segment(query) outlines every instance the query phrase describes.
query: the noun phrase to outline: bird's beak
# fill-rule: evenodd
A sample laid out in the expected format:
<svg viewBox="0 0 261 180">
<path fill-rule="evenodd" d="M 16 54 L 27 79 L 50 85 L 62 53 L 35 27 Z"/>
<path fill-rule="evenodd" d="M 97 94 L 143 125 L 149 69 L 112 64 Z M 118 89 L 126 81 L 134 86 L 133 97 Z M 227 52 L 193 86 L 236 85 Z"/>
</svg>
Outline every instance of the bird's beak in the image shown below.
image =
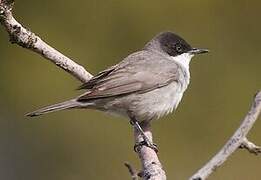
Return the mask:
<svg viewBox="0 0 261 180">
<path fill-rule="evenodd" d="M 189 51 L 189 53 L 194 55 L 199 54 L 201 54 L 209 52 L 209 50 L 207 49 L 193 48 Z"/>
</svg>

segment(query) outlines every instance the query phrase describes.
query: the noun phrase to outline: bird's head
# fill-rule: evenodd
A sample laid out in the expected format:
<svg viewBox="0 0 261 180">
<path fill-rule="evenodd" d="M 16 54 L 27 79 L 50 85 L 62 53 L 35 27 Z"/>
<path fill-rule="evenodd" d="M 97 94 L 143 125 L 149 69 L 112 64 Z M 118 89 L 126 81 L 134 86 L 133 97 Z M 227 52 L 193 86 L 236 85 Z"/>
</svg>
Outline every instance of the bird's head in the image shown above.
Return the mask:
<svg viewBox="0 0 261 180">
<path fill-rule="evenodd" d="M 151 41 L 147 43 L 144 49 L 148 49 L 162 53 L 182 63 L 186 63 L 188 64 L 193 56 L 196 55 L 206 53 L 210 51 L 206 49 L 196 48 L 194 48 L 189 44 L 182 38 L 174 33 L 170 32 L 162 32 L 154 37 Z M 182 61 L 187 61 L 185 62 Z"/>
</svg>

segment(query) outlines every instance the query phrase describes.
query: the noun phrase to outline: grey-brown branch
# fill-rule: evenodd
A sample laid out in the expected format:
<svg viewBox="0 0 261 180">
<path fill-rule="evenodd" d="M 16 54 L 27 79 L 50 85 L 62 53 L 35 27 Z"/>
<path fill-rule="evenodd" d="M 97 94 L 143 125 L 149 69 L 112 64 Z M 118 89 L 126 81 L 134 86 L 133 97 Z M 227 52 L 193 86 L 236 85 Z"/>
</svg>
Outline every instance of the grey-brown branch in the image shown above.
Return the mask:
<svg viewBox="0 0 261 180">
<path fill-rule="evenodd" d="M 248 150 L 251 153 L 257 154 L 261 153 L 261 149 L 253 143 L 251 142 L 247 139 L 247 135 L 253 126 L 257 119 L 260 113 L 261 109 L 261 91 L 259 91 L 256 95 L 252 104 L 250 111 L 248 112 L 240 126 L 237 130 L 229 140 L 219 152 L 205 165 L 189 179 L 192 180 L 204 180 L 220 166 L 226 161 L 229 156 L 239 148 L 243 148 Z"/>
<path fill-rule="evenodd" d="M 38 36 L 26 28 L 22 25 L 13 17 L 12 12 L 12 8 L 14 4 L 14 0 L 0 0 L 0 22 L 5 28 L 10 38 L 10 42 L 17 44 L 25 48 L 35 52 L 42 56 L 70 74 L 82 82 L 86 82 L 91 79 L 92 75 L 83 67 L 61 53 L 49 45 L 45 42 Z M 141 150 L 137 152 L 142 164 L 142 170 L 140 174 L 144 180 L 164 180 L 166 179 L 164 170 L 161 167 L 161 165 L 157 155 L 154 151 L 149 148 L 144 146 Z M 137 144 L 140 137 L 139 133 L 134 133 L 135 140 L 137 140 Z M 147 128 L 147 133 L 151 139 L 152 137 L 152 132 Z"/>
<path fill-rule="evenodd" d="M 139 156 L 142 166 L 142 170 L 139 174 L 140 177 L 145 180 L 166 180 L 166 175 L 160 162 L 156 152 L 152 149 L 151 148 L 146 146 L 142 146 L 141 148 L 137 149 L 137 152 Z M 152 143 L 153 141 L 151 128 L 149 123 L 145 123 L 147 124 L 142 124 L 142 130 L 143 128 L 145 134 L 149 139 Z M 134 129 L 134 135 L 135 143 L 143 141 L 143 138 L 139 130 Z"/>
<path fill-rule="evenodd" d="M 138 180 L 139 176 L 138 177 L 138 172 L 132 167 L 130 163 L 126 162 L 124 164 L 128 169 L 131 176 L 132 180 Z"/>
<path fill-rule="evenodd" d="M 13 17 L 12 12 L 13 0 L 0 0 L 0 22 L 5 28 L 9 35 L 11 43 L 15 43 L 23 47 L 33 51 L 37 53 L 50 61 L 69 73 L 82 82 L 86 82 L 93 76 L 89 73 L 83 67 L 61 53 L 46 43 L 39 37 L 24 27 Z"/>
</svg>

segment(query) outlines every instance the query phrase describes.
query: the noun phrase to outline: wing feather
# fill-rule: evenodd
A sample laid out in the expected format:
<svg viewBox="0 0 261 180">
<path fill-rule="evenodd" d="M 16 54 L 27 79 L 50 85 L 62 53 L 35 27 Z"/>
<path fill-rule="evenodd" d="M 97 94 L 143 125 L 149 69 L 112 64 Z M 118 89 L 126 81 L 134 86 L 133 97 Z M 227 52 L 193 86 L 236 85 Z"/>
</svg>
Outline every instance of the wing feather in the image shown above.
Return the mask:
<svg viewBox="0 0 261 180">
<path fill-rule="evenodd" d="M 83 101 L 93 99 L 102 98 L 125 95 L 131 93 L 143 93 L 158 88 L 165 86 L 174 81 L 177 81 L 179 73 L 177 64 L 159 54 L 151 54 L 151 52 L 146 52 L 142 51 L 133 54 L 124 59 L 121 63 L 106 70 L 101 72 L 96 76 L 86 83 L 81 86 L 80 89 L 85 89 L 89 90 L 78 98 L 79 101 Z"/>
</svg>

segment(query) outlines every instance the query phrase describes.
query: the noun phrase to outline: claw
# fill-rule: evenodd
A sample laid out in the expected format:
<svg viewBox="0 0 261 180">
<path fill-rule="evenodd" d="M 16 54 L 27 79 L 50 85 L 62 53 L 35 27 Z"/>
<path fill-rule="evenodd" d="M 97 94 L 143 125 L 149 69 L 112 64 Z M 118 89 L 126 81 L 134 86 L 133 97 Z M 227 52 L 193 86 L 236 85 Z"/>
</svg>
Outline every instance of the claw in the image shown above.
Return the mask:
<svg viewBox="0 0 261 180">
<path fill-rule="evenodd" d="M 142 146 L 146 146 L 152 149 L 157 153 L 158 153 L 158 148 L 156 144 L 144 140 L 140 142 L 135 144 L 134 146 L 134 150 L 136 153 L 139 152 L 142 147 Z"/>
</svg>

